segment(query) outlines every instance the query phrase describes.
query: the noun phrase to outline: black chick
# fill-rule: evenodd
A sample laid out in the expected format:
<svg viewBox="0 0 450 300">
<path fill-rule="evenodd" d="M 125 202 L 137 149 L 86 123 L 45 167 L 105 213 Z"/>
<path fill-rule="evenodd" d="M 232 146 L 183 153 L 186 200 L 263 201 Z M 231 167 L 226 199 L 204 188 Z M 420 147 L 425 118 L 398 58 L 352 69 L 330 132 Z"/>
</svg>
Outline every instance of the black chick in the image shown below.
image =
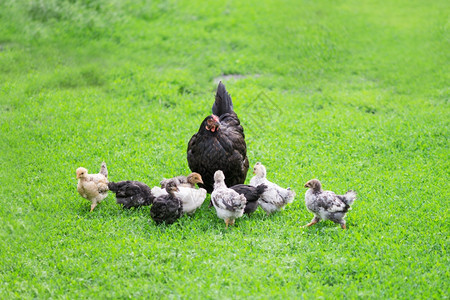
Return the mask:
<svg viewBox="0 0 450 300">
<path fill-rule="evenodd" d="M 183 210 L 182 202 L 174 193 L 178 191 L 178 188 L 173 181 L 166 185 L 166 190 L 168 194 L 165 194 L 158 197 L 153 201 L 153 204 L 150 210 L 150 215 L 153 220 L 158 224 L 164 223 L 169 224 L 173 223 L 182 216 Z"/>
<path fill-rule="evenodd" d="M 263 192 L 267 189 L 266 185 L 262 184 L 256 187 L 249 185 L 241 184 L 240 184 L 233 186 L 229 188 L 234 190 L 239 194 L 243 194 L 247 201 L 244 211 L 245 214 L 250 214 L 254 212 L 258 207 L 258 200 Z"/>
<path fill-rule="evenodd" d="M 119 182 L 109 182 L 108 185 L 109 190 L 110 190 L 116 194 L 116 200 L 117 204 L 122 204 L 124 209 L 129 209 L 133 207 L 147 206 L 152 204 L 155 197 L 152 195 L 151 190 L 147 185 L 141 182 L 135 181 L 123 181 Z"/>
<path fill-rule="evenodd" d="M 210 194 L 213 190 L 214 182 L 214 173 L 218 170 L 222 170 L 225 176 L 226 187 L 244 183 L 249 166 L 244 131 L 239 119 L 233 109 L 232 99 L 226 90 L 224 85 L 220 81 L 217 91 L 215 101 L 212 107 L 212 114 L 204 119 L 197 133 L 193 135 L 189 142 L 187 152 L 187 158 L 189 166 L 192 171 L 200 174 L 204 183 L 198 186 L 205 188 Z"/>
</svg>

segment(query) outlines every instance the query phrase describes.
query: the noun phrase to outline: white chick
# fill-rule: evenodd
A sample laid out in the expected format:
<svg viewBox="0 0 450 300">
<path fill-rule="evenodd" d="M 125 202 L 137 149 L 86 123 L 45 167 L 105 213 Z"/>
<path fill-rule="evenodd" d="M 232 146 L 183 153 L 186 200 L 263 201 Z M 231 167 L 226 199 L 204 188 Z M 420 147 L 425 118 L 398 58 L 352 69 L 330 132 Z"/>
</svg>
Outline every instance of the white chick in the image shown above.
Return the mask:
<svg viewBox="0 0 450 300">
<path fill-rule="evenodd" d="M 250 180 L 250 185 L 257 187 L 261 184 L 265 184 L 267 187 L 266 191 L 261 195 L 258 201 L 262 209 L 269 215 L 274 212 L 284 208 L 287 204 L 292 202 L 295 197 L 295 192 L 289 188 L 286 189 L 282 188 L 276 184 L 269 181 L 266 177 L 266 167 L 259 162 L 257 162 L 254 167 L 253 172 L 256 175 Z"/>
</svg>

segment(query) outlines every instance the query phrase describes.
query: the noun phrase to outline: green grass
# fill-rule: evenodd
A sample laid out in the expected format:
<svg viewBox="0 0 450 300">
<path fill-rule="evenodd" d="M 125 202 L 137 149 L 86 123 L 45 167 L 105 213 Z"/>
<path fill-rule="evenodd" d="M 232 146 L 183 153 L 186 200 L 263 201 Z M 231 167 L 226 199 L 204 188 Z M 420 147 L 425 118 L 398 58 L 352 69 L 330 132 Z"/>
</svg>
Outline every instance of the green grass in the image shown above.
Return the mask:
<svg viewBox="0 0 450 300">
<path fill-rule="evenodd" d="M 449 7 L 446 1 L 333 1 L 251 1 L 245 2 L 165 1 L 47 0 L 21 1 L 5 0 L 0 2 L 0 186 L 0 299 L 28 298 L 158 298 L 237 299 L 392 298 L 448 299 L 450 286 L 449 239 L 449 85 Z M 268 217 L 259 209 L 253 216 L 238 219 L 234 228 L 228 229 L 206 202 L 193 217 L 185 216 L 171 226 L 155 226 L 149 217 L 149 208 L 123 212 L 116 204 L 113 193 L 90 214 L 89 203 L 76 193 L 75 169 L 81 165 L 96 173 L 104 159 L 107 163 L 111 181 L 139 180 L 153 186 L 163 177 L 189 173 L 185 153 L 188 141 L 212 106 L 217 79 L 226 75 L 242 75 L 224 81 L 245 129 L 251 165 L 260 160 L 267 166 L 269 179 L 297 191 L 297 199 L 283 211 Z M 340 193 L 354 188 L 359 197 L 347 217 L 348 231 L 330 222 L 322 222 L 312 228 L 301 229 L 313 216 L 304 208 L 304 182 L 319 177 L 325 188 Z"/>
</svg>

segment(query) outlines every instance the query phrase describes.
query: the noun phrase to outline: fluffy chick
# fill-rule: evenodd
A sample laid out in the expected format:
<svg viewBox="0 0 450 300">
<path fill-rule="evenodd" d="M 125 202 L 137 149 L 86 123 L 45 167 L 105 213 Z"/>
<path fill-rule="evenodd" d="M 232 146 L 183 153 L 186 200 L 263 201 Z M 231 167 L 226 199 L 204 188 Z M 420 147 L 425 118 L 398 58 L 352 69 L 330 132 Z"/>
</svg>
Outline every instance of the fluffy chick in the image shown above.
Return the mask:
<svg viewBox="0 0 450 300">
<path fill-rule="evenodd" d="M 80 195 L 91 202 L 91 207 L 90 212 L 92 212 L 97 205 L 99 203 L 107 197 L 108 193 L 108 186 L 106 162 L 103 162 L 101 168 L 100 173 L 96 174 L 88 174 L 88 170 L 80 166 L 76 171 L 76 177 L 78 180 L 77 190 Z"/>
<path fill-rule="evenodd" d="M 147 185 L 141 182 L 137 181 L 122 181 L 118 182 L 109 182 L 108 184 L 109 190 L 116 194 L 116 200 L 117 204 L 122 204 L 124 209 L 129 209 L 132 207 L 136 207 L 147 206 L 152 204 L 155 197 L 152 195 L 151 190 Z"/>
<path fill-rule="evenodd" d="M 258 202 L 261 207 L 268 215 L 274 212 L 284 208 L 287 204 L 292 202 L 295 197 L 295 192 L 288 187 L 287 189 L 282 188 L 276 184 L 269 181 L 266 177 L 266 167 L 259 162 L 257 162 L 252 170 L 255 175 L 250 181 L 250 185 L 255 186 L 255 187 L 264 184 L 268 187 L 267 188 L 264 193 L 262 193 L 258 201 Z"/>
<path fill-rule="evenodd" d="M 258 207 L 258 201 L 262 193 L 264 193 L 267 188 L 266 184 L 262 184 L 256 187 L 249 185 L 242 184 L 238 184 L 231 187 L 230 188 L 240 194 L 243 194 L 247 201 L 244 211 L 244 214 L 249 214 L 249 215 L 255 211 Z"/>
<path fill-rule="evenodd" d="M 308 189 L 305 194 L 305 202 L 307 209 L 315 215 L 313 219 L 305 227 L 311 226 L 317 223 L 321 220 L 330 220 L 341 225 L 341 228 L 346 229 L 346 223 L 344 218 L 348 210 L 350 210 L 353 203 L 356 198 L 356 192 L 350 190 L 344 195 L 337 195 L 331 191 L 323 191 L 322 186 L 320 181 L 316 179 L 312 179 L 306 183 L 304 187 Z"/>
<path fill-rule="evenodd" d="M 219 170 L 214 173 L 214 189 L 211 195 L 211 200 L 216 210 L 217 216 L 225 221 L 227 229 L 229 225 L 234 225 L 235 219 L 242 216 L 247 202 L 245 196 L 231 189 L 227 188 L 225 181 L 225 177 L 222 171 Z"/>
<path fill-rule="evenodd" d="M 154 200 L 150 210 L 150 215 L 153 220 L 158 224 L 164 223 L 169 224 L 174 223 L 177 219 L 181 217 L 183 212 L 182 202 L 174 193 L 178 191 L 178 187 L 172 182 L 166 185 L 166 189 L 167 193 L 159 196 Z"/>
<path fill-rule="evenodd" d="M 183 186 L 178 186 L 178 190 L 174 193 L 182 202 L 183 209 L 183 213 L 191 215 L 202 205 L 206 197 L 207 192 L 204 188 L 196 189 L 192 188 Z M 167 194 L 167 191 L 156 186 L 151 189 L 153 196 L 157 197 L 161 195 Z"/>
<path fill-rule="evenodd" d="M 186 176 L 179 176 L 172 178 L 168 179 L 164 179 L 160 182 L 161 188 L 163 188 L 164 189 L 169 182 L 174 182 L 176 186 L 184 186 L 192 188 L 194 188 L 196 183 L 197 184 L 199 183 L 203 184 L 202 176 L 198 173 L 194 172 Z"/>
</svg>

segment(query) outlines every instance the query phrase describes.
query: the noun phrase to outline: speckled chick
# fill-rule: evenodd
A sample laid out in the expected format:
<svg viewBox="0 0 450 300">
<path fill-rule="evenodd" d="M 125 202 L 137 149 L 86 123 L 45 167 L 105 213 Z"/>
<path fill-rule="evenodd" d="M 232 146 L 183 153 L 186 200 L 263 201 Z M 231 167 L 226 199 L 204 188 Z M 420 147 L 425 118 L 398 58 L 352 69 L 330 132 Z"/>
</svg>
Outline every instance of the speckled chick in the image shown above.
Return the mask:
<svg viewBox="0 0 450 300">
<path fill-rule="evenodd" d="M 323 191 L 322 186 L 320 181 L 316 179 L 312 179 L 307 182 L 304 187 L 308 189 L 305 194 L 305 202 L 307 209 L 315 215 L 311 222 L 304 226 L 305 227 L 311 226 L 317 223 L 321 220 L 330 220 L 341 225 L 341 228 L 346 229 L 346 223 L 344 218 L 348 210 L 350 210 L 353 203 L 357 195 L 354 191 L 350 190 L 344 195 L 337 195 L 331 191 Z"/>
<path fill-rule="evenodd" d="M 237 192 L 227 187 L 225 183 L 225 178 L 224 174 L 221 170 L 217 170 L 214 175 L 214 189 L 211 195 L 211 199 L 212 203 L 216 210 L 217 216 L 225 221 L 226 227 L 227 229 L 229 225 L 234 225 L 235 219 L 241 217 L 242 217 L 247 201 L 245 197 Z"/>
</svg>

